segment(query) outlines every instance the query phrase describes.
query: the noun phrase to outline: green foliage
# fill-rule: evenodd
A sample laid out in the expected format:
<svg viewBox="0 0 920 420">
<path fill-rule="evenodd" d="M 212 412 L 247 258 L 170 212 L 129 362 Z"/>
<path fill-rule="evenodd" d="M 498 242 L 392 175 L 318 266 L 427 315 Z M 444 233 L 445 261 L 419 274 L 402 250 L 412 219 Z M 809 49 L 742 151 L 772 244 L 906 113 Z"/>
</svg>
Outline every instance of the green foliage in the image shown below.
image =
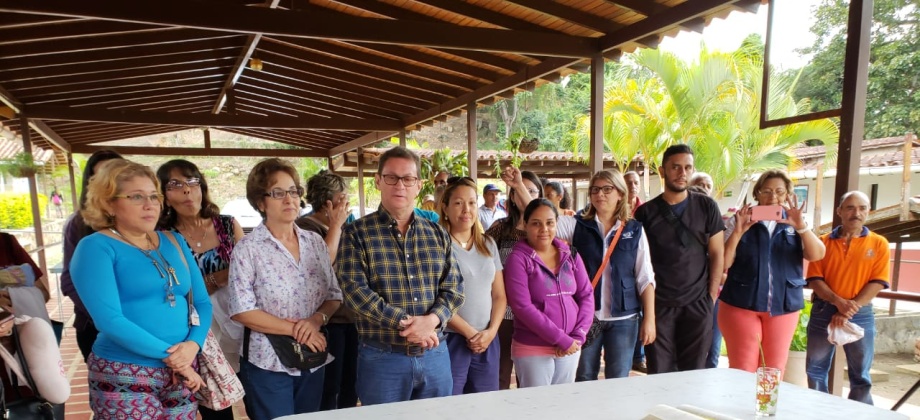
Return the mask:
<svg viewBox="0 0 920 420">
<path fill-rule="evenodd" d="M 812 307 L 812 303 L 810 300 L 806 300 L 804 308 L 800 311 L 798 323 L 796 327 L 790 347 L 790 351 L 806 351 L 807 347 L 807 326 L 810 318 L 810 314 Z"/>
<path fill-rule="evenodd" d="M 305 185 L 310 178 L 324 169 L 328 169 L 328 160 L 323 158 L 301 158 L 298 165 L 302 170 L 301 174 L 302 178 L 302 183 Z"/>
<path fill-rule="evenodd" d="M 0 161 L 0 172 L 8 174 L 14 177 L 25 177 L 34 174 L 41 166 L 35 162 L 31 154 L 20 152 L 13 156 L 12 158 Z"/>
<path fill-rule="evenodd" d="M 0 228 L 5 229 L 18 229 L 33 227 L 33 221 L 30 197 L 29 193 L 0 193 Z M 48 200 L 47 196 L 43 194 L 38 194 L 39 208 L 43 209 L 47 207 Z"/>
<path fill-rule="evenodd" d="M 917 132 L 920 127 L 920 71 L 920 0 L 875 0 L 871 30 L 869 75 L 865 123 L 865 138 L 876 138 L 902 135 L 908 132 Z M 813 54 L 812 62 L 802 70 L 802 82 L 795 88 L 795 98 L 808 98 L 814 110 L 824 110 L 841 107 L 843 64 L 846 40 L 846 27 L 849 1 L 840 0 L 823 0 L 816 8 L 814 14 L 816 18 L 811 30 L 816 37 L 813 46 L 802 50 L 802 54 Z"/>
<path fill-rule="evenodd" d="M 469 176 L 469 166 L 466 151 L 455 154 L 448 147 L 434 152 L 430 159 L 421 159 L 420 182 L 423 182 L 417 201 L 420 205 L 425 195 L 430 194 L 434 194 L 434 178 L 439 172 L 444 171 L 448 172 L 452 176 Z"/>
</svg>

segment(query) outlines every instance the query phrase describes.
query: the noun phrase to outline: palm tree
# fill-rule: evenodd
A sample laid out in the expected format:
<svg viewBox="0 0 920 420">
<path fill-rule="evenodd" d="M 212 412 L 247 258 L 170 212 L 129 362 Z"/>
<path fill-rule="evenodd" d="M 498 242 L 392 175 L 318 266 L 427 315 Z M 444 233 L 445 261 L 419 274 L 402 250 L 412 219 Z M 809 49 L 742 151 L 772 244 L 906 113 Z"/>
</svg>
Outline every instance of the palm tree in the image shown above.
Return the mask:
<svg viewBox="0 0 920 420">
<path fill-rule="evenodd" d="M 616 72 L 605 94 L 605 146 L 617 156 L 618 167 L 624 168 L 637 152 L 643 156 L 648 167 L 646 174 L 655 169 L 664 150 L 672 144 L 685 143 L 694 148 L 696 169 L 712 174 L 714 181 L 714 193 L 719 196 L 728 186 L 767 169 L 784 168 L 798 164 L 792 150 L 810 140 L 820 141 L 828 150 L 828 159 L 834 160 L 839 130 L 835 122 L 828 119 L 807 122 L 761 130 L 759 126 L 763 43 L 754 35 L 747 38 L 737 52 L 727 53 L 710 51 L 703 47 L 697 61 L 688 64 L 671 53 L 655 49 L 642 49 L 624 57 L 625 71 Z M 794 116 L 808 111 L 808 101 L 795 102 L 792 96 L 796 81 L 772 73 L 769 95 L 771 118 Z M 582 130 L 574 135 L 576 139 L 587 139 L 587 124 L 580 124 Z M 581 141 L 574 140 L 573 150 L 584 147 Z"/>
</svg>

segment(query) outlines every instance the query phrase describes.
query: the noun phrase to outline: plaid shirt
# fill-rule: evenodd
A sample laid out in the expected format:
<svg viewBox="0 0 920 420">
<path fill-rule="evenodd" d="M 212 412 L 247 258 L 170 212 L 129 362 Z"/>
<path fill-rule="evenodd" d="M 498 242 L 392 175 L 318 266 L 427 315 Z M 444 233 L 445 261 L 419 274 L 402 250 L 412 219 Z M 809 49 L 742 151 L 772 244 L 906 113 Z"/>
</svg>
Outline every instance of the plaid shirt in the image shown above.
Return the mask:
<svg viewBox="0 0 920 420">
<path fill-rule="evenodd" d="M 358 220 L 344 228 L 337 257 L 337 276 L 342 287 L 345 303 L 358 314 L 357 329 L 361 339 L 396 345 L 407 345 L 406 338 L 399 336 L 400 322 L 407 315 L 417 316 L 435 313 L 440 320 L 439 329 L 443 330 L 451 316 L 456 313 L 464 301 L 461 276 L 458 264 L 453 254 L 449 234 L 435 223 L 413 216 L 405 236 L 399 232 L 396 222 L 381 206 L 378 211 Z"/>
</svg>

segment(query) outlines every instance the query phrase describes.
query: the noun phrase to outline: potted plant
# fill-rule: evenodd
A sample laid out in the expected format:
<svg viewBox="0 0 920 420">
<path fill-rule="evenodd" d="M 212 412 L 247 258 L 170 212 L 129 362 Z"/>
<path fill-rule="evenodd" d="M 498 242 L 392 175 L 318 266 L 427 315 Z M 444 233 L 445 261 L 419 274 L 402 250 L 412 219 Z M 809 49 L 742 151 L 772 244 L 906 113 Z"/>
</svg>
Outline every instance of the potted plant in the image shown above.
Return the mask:
<svg viewBox="0 0 920 420">
<path fill-rule="evenodd" d="M 804 307 L 800 312 L 798 321 L 790 347 L 790 351 L 786 366 L 783 381 L 806 387 L 807 387 L 807 376 L 805 370 L 805 357 L 807 346 L 807 328 L 813 303 L 807 299 Z"/>
<path fill-rule="evenodd" d="M 16 178 L 28 177 L 34 175 L 39 170 L 39 165 L 34 160 L 31 154 L 20 152 L 13 156 L 12 158 L 0 161 L 0 172 L 6 173 Z"/>
</svg>

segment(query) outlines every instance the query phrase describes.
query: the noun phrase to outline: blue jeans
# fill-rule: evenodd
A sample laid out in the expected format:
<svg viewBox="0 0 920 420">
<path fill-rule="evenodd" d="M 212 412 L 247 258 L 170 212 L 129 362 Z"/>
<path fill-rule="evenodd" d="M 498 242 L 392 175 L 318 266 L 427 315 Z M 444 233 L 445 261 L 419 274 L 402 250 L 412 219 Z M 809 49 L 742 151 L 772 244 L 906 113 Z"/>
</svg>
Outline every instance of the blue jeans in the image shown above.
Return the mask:
<svg viewBox="0 0 920 420">
<path fill-rule="evenodd" d="M 582 348 L 576 375 L 576 382 L 597 380 L 599 374 L 601 349 L 604 349 L 605 379 L 628 377 L 638 336 L 638 316 L 633 318 L 613 321 L 600 321 L 602 325 L 602 334 L 587 346 Z"/>
<path fill-rule="evenodd" d="M 248 417 L 253 420 L 268 420 L 284 416 L 314 412 L 318 411 L 323 390 L 324 372 L 325 368 L 321 368 L 312 374 L 307 371 L 301 371 L 301 376 L 292 376 L 284 372 L 275 372 L 259 368 L 241 357 L 239 375 L 245 391 L 244 401 Z"/>
<path fill-rule="evenodd" d="M 828 393 L 828 376 L 836 347 L 827 341 L 827 328 L 833 315 L 838 312 L 835 306 L 825 301 L 816 299 L 813 305 L 807 331 L 807 337 L 806 370 L 809 388 Z M 847 362 L 850 385 L 849 399 L 872 405 L 870 368 L 874 357 L 875 319 L 872 310 L 872 305 L 863 306 L 850 321 L 864 329 L 864 337 L 857 341 L 843 346 Z"/>
<path fill-rule="evenodd" d="M 719 301 L 717 300 L 713 308 L 713 337 L 712 342 L 706 362 L 705 368 L 714 368 L 718 367 L 719 360 L 721 351 L 722 335 L 719 329 L 717 319 L 718 319 Z"/>
<path fill-rule="evenodd" d="M 363 406 L 420 399 L 448 396 L 452 395 L 452 386 L 453 382 L 447 344 L 442 340 L 439 346 L 425 352 L 419 356 L 408 356 L 403 352 L 380 349 L 365 343 L 359 344 L 358 356 L 357 393 Z"/>
<path fill-rule="evenodd" d="M 446 339 L 448 348 L 453 379 L 453 395 L 458 395 L 482 392 L 497 391 L 499 387 L 498 376 L 499 371 L 500 343 L 497 335 L 493 340 L 485 352 L 476 354 L 468 347 L 466 338 L 462 334 L 454 333 L 446 333 Z"/>
</svg>

